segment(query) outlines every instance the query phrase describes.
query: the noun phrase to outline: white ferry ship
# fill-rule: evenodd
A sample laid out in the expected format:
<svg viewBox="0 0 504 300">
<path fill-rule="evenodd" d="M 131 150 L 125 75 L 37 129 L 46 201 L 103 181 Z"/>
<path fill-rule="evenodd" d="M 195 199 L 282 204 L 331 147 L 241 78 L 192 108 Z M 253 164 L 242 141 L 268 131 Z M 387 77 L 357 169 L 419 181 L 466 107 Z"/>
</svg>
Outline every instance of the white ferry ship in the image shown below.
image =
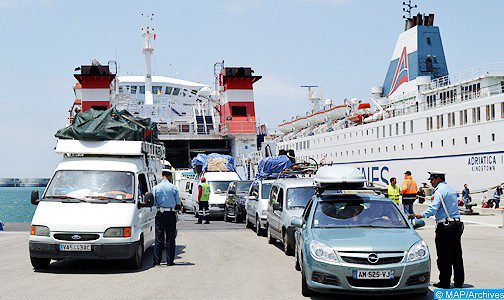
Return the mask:
<svg viewBox="0 0 504 300">
<path fill-rule="evenodd" d="M 262 78 L 255 75 L 250 67 L 225 67 L 223 61 L 214 65 L 215 85 L 213 89 L 207 84 L 152 74 L 151 62 L 154 51 L 155 34 L 152 25 L 152 15 L 146 14 L 147 23 L 142 29 L 142 35 L 145 40 L 142 51 L 145 57 L 145 75 L 127 75 L 115 74 L 113 62 L 104 67 L 94 60 L 92 65 L 79 67 L 80 74 L 74 75 L 78 81 L 74 88 L 76 98 L 70 112 L 70 122 L 77 112 L 87 110 L 91 108 L 103 110 L 111 107 L 128 110 L 132 115 L 150 119 L 157 124 L 159 141 L 165 144 L 166 158 L 174 168 L 187 168 L 191 166 L 191 159 L 200 153 L 211 153 L 215 152 L 234 156 L 240 174 L 244 175 L 243 158 L 257 150 L 258 140 L 254 103 L 253 84 Z"/>
<path fill-rule="evenodd" d="M 447 181 L 460 191 L 466 182 L 472 190 L 483 189 L 502 184 L 504 180 L 504 63 L 485 64 L 449 75 L 439 28 L 434 25 L 434 15 L 417 15 L 406 19 L 405 31 L 400 34 L 392 56 L 383 86 L 372 88 L 370 103 L 358 99 L 345 100 L 343 105 L 334 106 L 329 99 L 320 107 L 321 99 L 310 89 L 309 96 L 314 108 L 303 116 L 297 116 L 279 125 L 279 130 L 283 133 L 275 140 L 278 150 L 294 150 L 298 160 L 315 159 L 318 163 L 352 165 L 360 168 L 369 181 L 387 184 L 392 176 L 401 180 L 408 169 L 419 183 L 427 182 L 427 170 L 441 170 L 447 172 Z"/>
</svg>

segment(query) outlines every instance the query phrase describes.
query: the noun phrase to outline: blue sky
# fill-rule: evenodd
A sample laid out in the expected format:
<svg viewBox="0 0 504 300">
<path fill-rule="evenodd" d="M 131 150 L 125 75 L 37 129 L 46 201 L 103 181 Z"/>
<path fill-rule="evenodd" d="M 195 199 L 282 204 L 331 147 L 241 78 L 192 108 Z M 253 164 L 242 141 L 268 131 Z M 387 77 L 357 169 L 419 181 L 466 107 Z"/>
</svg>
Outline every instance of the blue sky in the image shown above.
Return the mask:
<svg viewBox="0 0 504 300">
<path fill-rule="evenodd" d="M 333 99 L 337 103 L 346 97 L 369 97 L 371 87 L 382 84 L 398 34 L 403 30 L 401 0 L 307 0 L 137 1 L 0 0 L 0 139 L 2 146 L 0 158 L 0 177 L 49 177 L 60 158 L 52 152 L 56 142 L 54 132 L 65 125 L 68 110 L 73 100 L 73 69 L 95 58 L 104 63 L 116 58 L 116 48 L 121 73 L 142 73 L 144 67 L 141 46 L 140 28 L 144 23 L 141 12 L 154 12 L 157 37 L 155 46 L 154 73 L 212 84 L 213 63 L 224 59 L 227 66 L 250 66 L 264 78 L 255 85 L 256 111 L 261 120 L 273 127 L 289 116 L 304 113 L 309 107 L 305 92 L 299 85 L 316 84 L 322 86 L 325 97 Z M 417 1 L 419 12 L 432 12 L 436 14 L 435 25 L 440 25 L 449 71 L 454 72 L 482 63 L 503 61 L 504 40 L 501 21 L 504 2 L 497 0 L 474 1 L 464 0 L 452 1 Z"/>
</svg>

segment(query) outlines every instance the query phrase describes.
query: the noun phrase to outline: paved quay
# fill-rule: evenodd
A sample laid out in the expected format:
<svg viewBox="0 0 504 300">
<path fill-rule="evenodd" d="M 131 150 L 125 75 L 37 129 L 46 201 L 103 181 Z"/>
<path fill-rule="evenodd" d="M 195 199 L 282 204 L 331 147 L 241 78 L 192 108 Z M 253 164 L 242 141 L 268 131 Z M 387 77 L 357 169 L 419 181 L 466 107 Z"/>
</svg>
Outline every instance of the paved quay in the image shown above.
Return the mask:
<svg viewBox="0 0 504 300">
<path fill-rule="evenodd" d="M 285 256 L 280 248 L 268 244 L 265 238 L 256 236 L 254 232 L 244 228 L 244 224 L 233 224 L 216 221 L 209 225 L 195 225 L 193 216 L 183 215 L 179 224 L 179 236 L 177 240 L 177 265 L 171 267 L 163 266 L 151 268 L 152 251 L 148 249 L 142 270 L 132 271 L 124 268 L 120 262 L 90 261 L 80 260 L 53 262 L 48 270 L 43 272 L 35 272 L 31 267 L 28 254 L 28 233 L 24 231 L 11 231 L 0 233 L 0 273 L 3 279 L 0 285 L 0 299 L 47 299 L 51 298 L 92 299 L 107 297 L 113 299 L 149 298 L 196 299 L 301 299 L 301 274 L 294 270 L 294 258 Z M 463 245 L 467 286 L 482 288 L 501 288 L 504 284 L 504 270 L 501 259 L 504 246 L 504 229 L 468 223 L 463 236 Z M 431 281 L 436 281 L 438 273 L 435 265 L 434 222 L 429 220 L 426 227 L 418 231 L 428 244 L 431 251 L 433 264 Z M 424 297 L 408 297 L 408 299 L 433 299 L 432 293 Z M 373 298 L 372 299 L 391 299 L 391 297 Z M 404 297 L 392 297 L 394 299 L 404 299 Z"/>
</svg>

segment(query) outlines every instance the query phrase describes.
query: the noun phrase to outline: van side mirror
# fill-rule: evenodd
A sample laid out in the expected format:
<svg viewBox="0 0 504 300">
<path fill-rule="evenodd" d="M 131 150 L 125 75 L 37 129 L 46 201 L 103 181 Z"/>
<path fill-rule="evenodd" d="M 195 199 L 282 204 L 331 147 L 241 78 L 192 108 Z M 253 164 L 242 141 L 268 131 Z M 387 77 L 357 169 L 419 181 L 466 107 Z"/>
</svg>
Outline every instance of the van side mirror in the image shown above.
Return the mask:
<svg viewBox="0 0 504 300">
<path fill-rule="evenodd" d="M 300 228 L 302 227 L 304 223 L 304 219 L 299 217 L 294 217 L 291 221 L 291 225 L 295 227 L 296 228 Z"/>
<path fill-rule="evenodd" d="M 282 204 L 278 202 L 274 202 L 272 206 L 274 211 L 282 211 Z"/>
<path fill-rule="evenodd" d="M 152 207 L 154 204 L 154 197 L 152 193 L 150 192 L 149 192 L 145 194 L 144 199 L 144 200 L 139 202 L 138 205 L 139 208 L 144 207 Z"/>
<path fill-rule="evenodd" d="M 415 229 L 420 228 L 425 226 L 425 221 L 420 219 L 415 219 L 411 220 L 414 230 Z"/>
<path fill-rule="evenodd" d="M 40 201 L 39 196 L 39 191 L 37 190 L 33 190 L 31 193 L 31 198 L 30 200 L 32 205 L 38 205 Z"/>
</svg>

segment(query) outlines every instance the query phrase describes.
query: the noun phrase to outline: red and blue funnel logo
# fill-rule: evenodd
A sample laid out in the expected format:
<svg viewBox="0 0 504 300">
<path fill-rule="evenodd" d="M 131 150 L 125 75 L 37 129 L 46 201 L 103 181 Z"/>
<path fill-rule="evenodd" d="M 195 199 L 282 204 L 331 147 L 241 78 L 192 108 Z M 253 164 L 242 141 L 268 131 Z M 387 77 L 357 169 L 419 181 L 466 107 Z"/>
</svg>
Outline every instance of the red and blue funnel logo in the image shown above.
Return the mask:
<svg viewBox="0 0 504 300">
<path fill-rule="evenodd" d="M 406 47 L 404 47 L 400 58 L 396 69 L 392 83 L 390 89 L 389 95 L 395 92 L 395 91 L 401 84 L 409 81 L 408 59 L 406 49 Z"/>
</svg>

